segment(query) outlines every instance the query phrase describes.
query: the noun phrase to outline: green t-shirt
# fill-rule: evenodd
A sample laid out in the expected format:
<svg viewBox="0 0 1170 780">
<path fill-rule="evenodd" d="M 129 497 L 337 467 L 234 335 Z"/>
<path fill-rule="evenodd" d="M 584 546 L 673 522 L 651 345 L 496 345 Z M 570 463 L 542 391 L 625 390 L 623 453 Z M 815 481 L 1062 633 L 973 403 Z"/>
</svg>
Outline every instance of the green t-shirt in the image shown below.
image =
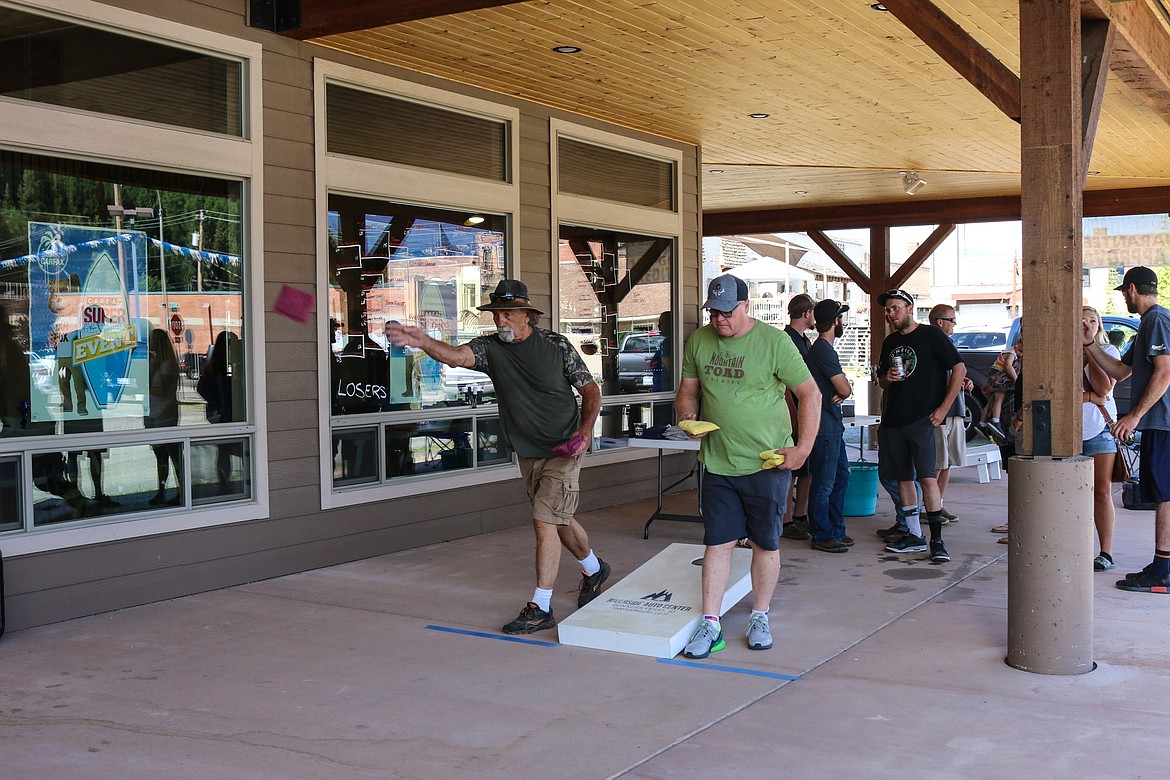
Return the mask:
<svg viewBox="0 0 1170 780">
<path fill-rule="evenodd" d="M 681 377 L 700 381 L 700 418 L 721 426 L 702 439 L 700 457 L 708 471 L 725 476 L 741 476 L 761 471 L 760 451 L 792 446 L 792 426 L 784 396 L 786 387 L 793 387 L 809 379 L 811 375 L 797 348 L 784 332 L 756 320 L 750 332 L 736 338 L 721 338 L 710 325 L 701 327 L 691 335 L 685 346 Z"/>
</svg>

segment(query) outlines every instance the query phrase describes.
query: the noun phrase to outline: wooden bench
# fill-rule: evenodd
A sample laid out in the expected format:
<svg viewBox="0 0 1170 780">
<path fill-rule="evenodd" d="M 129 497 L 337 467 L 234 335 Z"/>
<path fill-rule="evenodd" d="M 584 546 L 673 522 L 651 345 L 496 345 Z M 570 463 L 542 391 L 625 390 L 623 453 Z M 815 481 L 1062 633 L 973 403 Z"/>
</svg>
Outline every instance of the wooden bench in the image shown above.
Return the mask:
<svg viewBox="0 0 1170 780">
<path fill-rule="evenodd" d="M 965 448 L 962 466 L 977 466 L 978 483 L 983 484 L 988 482 L 992 479 L 1000 479 L 1002 475 L 1001 465 L 1002 459 L 999 447 L 993 444 Z"/>
</svg>

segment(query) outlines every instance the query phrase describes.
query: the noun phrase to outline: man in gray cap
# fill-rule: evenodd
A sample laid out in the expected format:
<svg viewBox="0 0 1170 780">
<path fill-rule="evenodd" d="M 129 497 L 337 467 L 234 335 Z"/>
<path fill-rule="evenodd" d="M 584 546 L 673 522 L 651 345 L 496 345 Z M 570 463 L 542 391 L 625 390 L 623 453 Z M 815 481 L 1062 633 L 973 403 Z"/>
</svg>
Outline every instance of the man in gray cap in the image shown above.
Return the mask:
<svg viewBox="0 0 1170 780">
<path fill-rule="evenodd" d="M 812 537 L 811 549 L 832 553 L 846 553 L 855 542 L 847 535 L 843 511 L 845 495 L 849 479 L 849 464 L 843 438 L 844 430 L 841 402 L 852 395 L 852 387 L 842 369 L 834 343 L 843 333 L 842 315 L 850 308 L 830 298 L 817 303 L 814 309 L 815 325 L 818 335 L 805 359 L 821 394 L 819 428 L 809 461 L 812 474 L 809 513 Z"/>
<path fill-rule="evenodd" d="M 612 569 L 592 552 L 585 530 L 574 518 L 579 498 L 579 472 L 601 404 L 601 392 L 576 349 L 561 335 L 536 326 L 542 312 L 531 304 L 526 286 L 518 280 L 503 279 L 480 310 L 491 312 L 498 332 L 478 337 L 463 345 L 451 345 L 429 337 L 421 328 L 390 324 L 385 331 L 395 345 L 417 347 L 446 365 L 473 368 L 492 377 L 500 409 L 500 430 L 516 453 L 532 507 L 536 544 L 537 583 L 534 594 L 515 620 L 502 627 L 507 634 L 530 633 L 556 626 L 550 602 L 564 546 L 582 566 L 582 579 L 578 587 L 578 607 L 583 606 L 597 595 Z M 574 391 L 582 398 L 579 409 Z"/>
<path fill-rule="evenodd" d="M 1129 413 L 1121 417 L 1113 427 L 1113 434 L 1120 440 L 1128 442 L 1136 431 L 1141 431 L 1140 450 L 1140 486 L 1144 498 L 1155 502 L 1155 549 L 1152 562 L 1139 572 L 1131 573 L 1115 585 L 1125 591 L 1170 594 L 1170 398 L 1167 394 L 1170 381 L 1170 311 L 1158 304 L 1158 278 L 1152 269 L 1141 266 L 1129 269 L 1117 290 L 1123 293 L 1129 312 L 1139 314 L 1141 318 L 1138 332 L 1129 350 L 1118 360 L 1107 354 L 1092 336 L 1090 324 L 1083 325 L 1082 342 L 1086 355 L 1115 379 L 1121 380 L 1133 375 L 1131 397 L 1136 399 Z"/>
<path fill-rule="evenodd" d="M 738 539 L 749 538 L 751 546 L 752 609 L 747 628 L 748 649 L 765 650 L 773 646 L 767 615 L 779 572 L 780 520 L 788 492 L 790 472 L 807 460 L 819 421 L 819 393 L 797 349 L 784 333 L 754 319 L 749 312 L 747 283 L 727 273 L 711 281 L 703 307 L 710 312 L 710 323 L 695 330 L 687 340 L 675 409 L 680 421 L 702 419 L 720 427 L 702 437 L 700 457 L 705 466 L 702 494 L 705 551 L 702 572 L 703 621 L 683 652 L 689 658 L 703 658 L 725 647 L 720 620 L 721 605 L 730 577 L 732 554 Z M 799 399 L 801 442 L 794 446 L 788 407 L 783 396 L 789 387 Z M 776 450 L 785 456 L 778 468 L 765 470 L 759 452 Z"/>
</svg>

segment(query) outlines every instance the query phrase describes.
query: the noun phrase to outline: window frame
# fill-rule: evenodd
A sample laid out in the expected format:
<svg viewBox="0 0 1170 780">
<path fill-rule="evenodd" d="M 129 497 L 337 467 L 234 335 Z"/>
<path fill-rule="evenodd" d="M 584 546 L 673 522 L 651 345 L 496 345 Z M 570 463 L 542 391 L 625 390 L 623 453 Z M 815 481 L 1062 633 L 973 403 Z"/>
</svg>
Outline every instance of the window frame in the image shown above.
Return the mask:
<svg viewBox="0 0 1170 780">
<path fill-rule="evenodd" d="M 323 345 L 328 343 L 328 316 L 319 313 L 328 310 L 329 283 L 327 266 L 329 197 L 334 194 L 411 205 L 489 213 L 505 217 L 506 273 L 512 273 L 516 266 L 516 221 L 520 210 L 519 109 L 358 69 L 323 59 L 314 59 L 314 75 L 318 313 L 317 321 L 318 411 L 321 509 L 340 508 L 518 478 L 520 472 L 515 460 L 508 464 L 407 478 L 394 482 L 365 483 L 333 488 L 332 418 L 329 400 L 330 366 Z M 507 123 L 506 181 L 497 181 L 327 152 L 326 86 L 330 83 L 410 100 Z M 428 409 L 351 416 L 339 429 L 411 421 L 418 412 L 427 417 Z M 469 416 L 470 410 L 453 410 L 453 417 Z M 443 416 L 429 409 L 429 417 Z M 378 440 L 382 441 L 385 433 L 380 430 Z"/>
<path fill-rule="evenodd" d="M 552 289 L 559 296 L 560 285 L 559 252 L 561 227 L 565 225 L 639 234 L 648 238 L 664 238 L 672 241 L 671 311 L 680 313 L 682 296 L 682 239 L 685 233 L 681 191 L 683 152 L 672 147 L 629 137 L 553 117 L 549 122 L 551 207 L 552 215 L 551 225 Z M 559 192 L 558 148 L 561 137 L 612 148 L 627 153 L 672 162 L 675 209 L 669 210 L 627 204 Z M 653 451 L 626 447 L 589 452 L 585 462 L 595 465 L 654 457 Z M 602 409 L 636 403 L 652 403 L 674 397 L 674 390 L 660 393 L 611 395 L 602 397 Z M 672 342 L 675 351 L 674 364 L 680 366 L 682 317 L 672 317 Z M 551 330 L 561 332 L 560 313 L 553 306 Z"/>
<path fill-rule="evenodd" d="M 24 528 L 1 533 L 5 555 L 23 555 L 260 519 L 269 515 L 267 452 L 266 409 L 263 260 L 263 130 L 261 109 L 263 47 L 259 44 L 88 0 L 24 0 L 4 5 L 89 26 L 96 26 L 170 45 L 183 40 L 185 48 L 242 62 L 242 137 L 234 137 L 9 98 L 0 99 L 9 124 L 1 145 L 8 150 L 54 158 L 75 159 L 237 181 L 241 184 L 242 242 L 249 263 L 243 296 L 245 332 L 248 341 L 247 422 L 208 428 L 177 428 L 172 436 L 150 432 L 134 434 L 70 434 L 69 443 L 83 449 L 85 441 L 148 444 L 151 439 L 167 438 L 182 440 L 186 451 L 193 440 L 241 435 L 250 437 L 253 494 L 249 500 L 211 505 L 195 505 L 184 510 L 143 517 L 133 514 L 120 518 L 33 528 L 30 524 L 32 485 L 29 469 L 32 454 L 60 448 L 61 436 L 0 439 L 0 455 L 21 459 Z"/>
</svg>

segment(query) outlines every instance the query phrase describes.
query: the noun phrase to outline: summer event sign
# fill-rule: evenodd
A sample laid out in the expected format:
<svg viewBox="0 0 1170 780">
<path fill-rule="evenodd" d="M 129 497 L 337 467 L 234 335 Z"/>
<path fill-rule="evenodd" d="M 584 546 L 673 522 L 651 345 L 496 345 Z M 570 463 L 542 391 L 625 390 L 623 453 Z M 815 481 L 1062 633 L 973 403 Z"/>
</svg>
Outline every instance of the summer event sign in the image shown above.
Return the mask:
<svg viewBox="0 0 1170 780">
<path fill-rule="evenodd" d="M 30 346 L 43 359 L 56 359 L 55 381 L 34 394 L 31 415 L 33 421 L 76 420 L 115 416 L 143 416 L 148 410 L 148 368 L 146 340 L 150 325 L 144 316 L 146 276 L 146 236 L 141 233 L 92 227 L 29 222 Z"/>
</svg>

